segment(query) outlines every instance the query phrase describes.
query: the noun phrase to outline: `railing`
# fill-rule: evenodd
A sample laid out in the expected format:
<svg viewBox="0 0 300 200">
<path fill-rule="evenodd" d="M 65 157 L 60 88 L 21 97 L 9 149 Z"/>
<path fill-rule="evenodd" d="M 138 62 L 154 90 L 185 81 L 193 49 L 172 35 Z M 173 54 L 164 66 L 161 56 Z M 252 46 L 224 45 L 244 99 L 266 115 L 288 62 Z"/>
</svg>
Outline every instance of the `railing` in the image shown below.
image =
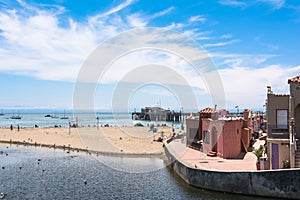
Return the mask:
<svg viewBox="0 0 300 200">
<path fill-rule="evenodd" d="M 285 139 L 289 139 L 290 137 L 289 130 L 288 126 L 284 127 L 277 127 L 276 125 L 272 125 L 268 124 L 268 137 L 271 138 Z"/>
<path fill-rule="evenodd" d="M 296 142 L 297 142 L 295 138 L 294 121 L 290 121 L 289 131 L 290 143 L 290 164 L 291 168 L 294 168 L 295 166 L 295 157 L 297 149 L 297 146 Z"/>
</svg>

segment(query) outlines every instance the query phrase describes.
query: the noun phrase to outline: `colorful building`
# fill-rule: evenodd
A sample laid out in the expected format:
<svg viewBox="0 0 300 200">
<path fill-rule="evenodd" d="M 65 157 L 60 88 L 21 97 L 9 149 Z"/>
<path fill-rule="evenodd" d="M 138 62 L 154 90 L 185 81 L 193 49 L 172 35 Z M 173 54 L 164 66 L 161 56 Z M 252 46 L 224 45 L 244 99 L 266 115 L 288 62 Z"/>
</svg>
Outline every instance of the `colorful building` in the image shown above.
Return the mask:
<svg viewBox="0 0 300 200">
<path fill-rule="evenodd" d="M 235 158 L 239 157 L 242 152 L 246 152 L 250 145 L 250 141 L 253 133 L 251 110 L 245 110 L 243 117 L 229 116 L 219 115 L 221 113 L 211 108 L 205 108 L 199 112 L 199 116 L 197 119 L 196 117 L 187 119 L 186 123 L 187 131 L 187 145 L 196 146 L 195 143 L 197 144 L 201 143 L 202 145 L 201 151 L 205 153 L 210 156 L 216 156 L 224 158 Z"/>
<path fill-rule="evenodd" d="M 293 168 L 300 168 L 300 151 L 298 150 L 300 147 L 300 142 L 296 143 L 296 141 L 300 139 L 300 76 L 293 77 L 295 78 L 288 79 L 288 83 L 290 86 L 290 94 L 274 94 L 270 86 L 267 87 L 267 128 L 268 132 L 267 145 L 267 152 L 270 159 L 270 168 L 275 169 L 284 168 L 289 166 Z"/>
</svg>

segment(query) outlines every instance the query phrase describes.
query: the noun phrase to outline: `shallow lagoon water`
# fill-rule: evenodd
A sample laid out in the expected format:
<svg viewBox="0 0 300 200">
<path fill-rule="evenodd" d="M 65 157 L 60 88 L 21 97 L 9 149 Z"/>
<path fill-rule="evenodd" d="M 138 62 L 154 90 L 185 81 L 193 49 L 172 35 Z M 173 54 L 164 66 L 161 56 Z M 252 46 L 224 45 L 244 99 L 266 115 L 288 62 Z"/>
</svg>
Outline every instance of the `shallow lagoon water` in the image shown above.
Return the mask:
<svg viewBox="0 0 300 200">
<path fill-rule="evenodd" d="M 202 190 L 188 185 L 184 182 L 171 170 L 164 164 L 163 160 L 156 158 L 131 158 L 109 157 L 100 156 L 102 161 L 107 159 L 115 164 L 124 165 L 117 170 L 108 166 L 109 162 L 103 163 L 95 156 L 84 153 L 73 152 L 67 153 L 65 151 L 42 148 L 7 146 L 0 146 L 0 192 L 7 194 L 5 199 L 232 199 L 255 199 L 252 197 L 242 196 Z M 156 165 L 148 168 L 153 170 L 141 171 L 146 165 Z M 130 172 L 128 170 L 129 166 Z"/>
</svg>

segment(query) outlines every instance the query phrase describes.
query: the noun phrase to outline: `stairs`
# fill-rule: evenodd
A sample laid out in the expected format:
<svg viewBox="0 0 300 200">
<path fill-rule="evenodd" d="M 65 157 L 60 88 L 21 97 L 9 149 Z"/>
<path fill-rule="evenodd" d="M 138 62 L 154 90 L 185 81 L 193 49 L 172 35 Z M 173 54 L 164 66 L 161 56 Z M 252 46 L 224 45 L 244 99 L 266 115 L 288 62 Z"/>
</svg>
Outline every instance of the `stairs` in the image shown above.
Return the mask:
<svg viewBox="0 0 300 200">
<path fill-rule="evenodd" d="M 211 151 L 210 150 L 207 154 L 207 156 L 214 157 L 218 156 L 217 155 L 217 152 Z M 300 165 L 300 160 L 299 163 Z"/>
<path fill-rule="evenodd" d="M 295 168 L 300 168 L 300 140 L 298 140 L 296 144 L 297 144 L 297 151 L 294 153 L 296 153 L 295 158 Z"/>
</svg>

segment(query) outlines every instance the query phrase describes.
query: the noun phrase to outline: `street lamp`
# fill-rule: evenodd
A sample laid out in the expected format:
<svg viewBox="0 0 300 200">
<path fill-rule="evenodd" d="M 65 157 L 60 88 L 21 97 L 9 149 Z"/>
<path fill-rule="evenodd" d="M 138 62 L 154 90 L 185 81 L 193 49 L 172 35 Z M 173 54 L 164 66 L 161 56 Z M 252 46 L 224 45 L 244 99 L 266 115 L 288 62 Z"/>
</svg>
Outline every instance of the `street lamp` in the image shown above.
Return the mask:
<svg viewBox="0 0 300 200">
<path fill-rule="evenodd" d="M 181 108 L 181 130 L 183 130 L 184 117 L 183 108 L 182 106 Z"/>
<path fill-rule="evenodd" d="M 237 117 L 239 114 L 239 106 L 237 104 L 235 107 L 237 110 Z"/>
</svg>

